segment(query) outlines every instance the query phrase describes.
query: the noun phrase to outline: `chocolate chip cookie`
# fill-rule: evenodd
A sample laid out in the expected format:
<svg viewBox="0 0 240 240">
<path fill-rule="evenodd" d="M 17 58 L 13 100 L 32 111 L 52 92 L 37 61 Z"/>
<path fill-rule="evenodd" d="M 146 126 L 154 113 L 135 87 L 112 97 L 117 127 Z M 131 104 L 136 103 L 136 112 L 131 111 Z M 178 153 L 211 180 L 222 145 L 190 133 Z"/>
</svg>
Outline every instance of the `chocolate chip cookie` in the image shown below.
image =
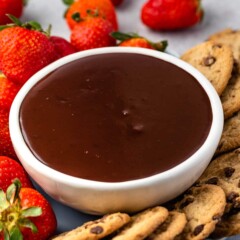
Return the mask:
<svg viewBox="0 0 240 240">
<path fill-rule="evenodd" d="M 195 187 L 191 187 L 184 196 L 183 199 L 176 204 L 177 209 L 182 212 L 186 214 L 187 222 L 186 226 L 182 234 L 177 237 L 177 239 L 187 239 L 201 240 L 207 238 L 214 230 L 216 225 L 223 215 L 226 204 L 226 197 L 223 190 L 219 186 L 207 184 L 203 184 L 203 185 Z"/>
<path fill-rule="evenodd" d="M 235 208 L 237 209 L 240 208 L 240 150 L 239 148 L 231 152 L 221 155 L 212 161 L 199 179 L 199 183 L 202 184 L 204 183 L 217 185 L 222 188 L 226 195 L 227 202 L 227 206 L 224 212 L 227 212 Z"/>
<path fill-rule="evenodd" d="M 216 90 L 219 95 L 221 95 L 227 85 L 232 73 L 233 67 L 233 55 L 232 51 L 229 46 L 222 44 L 217 44 L 212 41 L 206 41 L 192 48 L 186 52 L 181 56 L 181 59 L 187 62 L 199 70 L 212 84 Z"/>
<path fill-rule="evenodd" d="M 224 44 L 228 46 L 232 49 L 234 58 L 235 59 L 238 61 L 240 60 L 240 32 L 239 30 L 235 30 L 228 28 L 216 33 L 212 34 L 208 39 L 217 43 Z"/>
<path fill-rule="evenodd" d="M 177 236 L 182 233 L 187 222 L 186 215 L 177 211 L 172 211 L 168 213 L 170 214 L 169 215 L 165 222 L 158 227 L 151 235 L 146 238 L 146 240 L 174 240 L 176 236 Z"/>
<path fill-rule="evenodd" d="M 217 149 L 215 155 L 218 155 L 225 152 L 228 152 L 235 149 L 240 147 L 240 112 L 237 112 L 235 115 L 225 121 L 222 135 Z"/>
<path fill-rule="evenodd" d="M 114 237 L 113 236 L 112 240 L 142 240 L 146 238 L 149 235 L 160 225 L 167 219 L 168 215 L 169 214 L 167 209 L 163 207 L 159 206 L 156 207 L 148 209 L 133 216 L 131 221 Z"/>
<path fill-rule="evenodd" d="M 130 221 L 131 219 L 129 215 L 124 213 L 115 213 L 107 215 L 106 215 L 99 219 L 95 221 L 91 221 L 86 223 L 79 227 L 68 232 L 62 234 L 52 239 L 57 240 L 77 240 L 75 239 L 82 240 L 97 240 L 109 235 L 115 231 L 119 229 Z"/>
<path fill-rule="evenodd" d="M 231 117 L 235 113 L 239 111 L 240 109 L 240 72 L 238 71 L 236 72 L 235 70 L 235 72 L 232 76 L 221 96 L 221 100 L 223 108 L 224 114 L 224 118 L 227 119 Z"/>
<path fill-rule="evenodd" d="M 214 231 L 211 235 L 210 237 L 214 239 L 216 238 L 218 239 L 229 236 L 239 235 L 240 233 L 240 212 L 238 211 L 233 210 L 228 213 L 223 215 L 221 221 L 218 222 Z"/>
</svg>

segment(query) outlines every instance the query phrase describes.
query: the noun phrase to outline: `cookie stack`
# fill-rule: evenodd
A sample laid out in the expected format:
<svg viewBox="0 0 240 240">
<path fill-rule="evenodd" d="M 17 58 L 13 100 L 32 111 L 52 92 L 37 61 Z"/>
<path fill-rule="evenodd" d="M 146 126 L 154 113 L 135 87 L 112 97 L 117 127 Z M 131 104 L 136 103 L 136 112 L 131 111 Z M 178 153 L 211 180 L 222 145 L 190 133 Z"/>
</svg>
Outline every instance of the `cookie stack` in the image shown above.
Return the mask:
<svg viewBox="0 0 240 240">
<path fill-rule="evenodd" d="M 194 47 L 183 54 L 181 58 L 192 65 L 205 75 L 215 88 L 220 97 L 223 107 L 225 122 L 222 137 L 214 157 L 210 164 L 198 181 L 182 195 L 163 206 L 157 206 L 146 210 L 131 216 L 125 213 L 115 213 L 107 215 L 95 221 L 88 222 L 74 230 L 55 237 L 54 240 L 85 240 L 90 239 L 137 240 L 188 240 L 192 239 L 196 240 L 200 240 L 208 238 L 218 238 L 240 234 L 240 66 L 240 43 L 238 39 L 240 35 L 240 31 L 234 31 L 228 29 L 210 36 L 208 40 Z"/>
<path fill-rule="evenodd" d="M 214 157 L 211 163 L 200 178 L 197 184 L 209 184 L 220 187 L 224 191 L 226 198 L 226 204 L 223 215 L 216 225 L 214 230 L 211 234 L 212 239 L 240 234 L 240 147 L 240 64 L 240 43 L 239 41 L 240 31 L 233 31 L 231 28 L 226 30 L 216 33 L 209 37 L 208 41 L 198 45 L 187 51 L 181 58 L 195 67 L 207 77 L 213 85 L 218 93 L 222 103 L 225 121 L 222 136 Z M 213 59 L 208 62 L 207 59 Z M 212 64 L 205 64 L 209 62 Z"/>
</svg>

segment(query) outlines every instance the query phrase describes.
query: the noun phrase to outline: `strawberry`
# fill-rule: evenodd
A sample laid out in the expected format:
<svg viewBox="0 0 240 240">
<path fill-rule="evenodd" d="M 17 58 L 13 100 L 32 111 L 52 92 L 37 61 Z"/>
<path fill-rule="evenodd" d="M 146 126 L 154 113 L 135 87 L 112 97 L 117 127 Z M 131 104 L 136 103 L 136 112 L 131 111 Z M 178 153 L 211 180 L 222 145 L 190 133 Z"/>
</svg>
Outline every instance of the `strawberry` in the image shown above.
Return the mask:
<svg viewBox="0 0 240 240">
<path fill-rule="evenodd" d="M 27 187 L 32 188 L 33 186 L 26 172 L 22 166 L 15 160 L 5 156 L 0 156 L 0 188 L 4 191 L 6 191 L 9 185 L 11 185 L 13 180 L 16 178 L 18 178 L 21 182 L 23 187 Z"/>
<path fill-rule="evenodd" d="M 112 31 L 111 36 L 120 41 L 118 45 L 118 46 L 125 47 L 138 47 L 152 49 L 160 51 L 165 51 L 166 48 L 168 44 L 166 40 L 155 43 L 152 42 L 145 38 L 134 33 L 127 33 L 129 34 L 118 32 L 113 32 Z"/>
<path fill-rule="evenodd" d="M 20 90 L 21 86 L 17 84 L 16 84 L 9 80 L 2 74 L 0 74 L 0 108 L 3 108 L 7 110 L 10 110 L 11 105 L 18 91 Z"/>
<path fill-rule="evenodd" d="M 114 6 L 118 6 L 122 4 L 123 2 L 123 0 L 111 0 Z"/>
<path fill-rule="evenodd" d="M 172 30 L 186 28 L 194 25 L 201 21 L 203 14 L 203 10 L 200 4 L 202 0 L 170 0 L 172 1 L 166 0 L 148 0 L 143 6 L 141 12 L 141 18 L 144 24 L 153 29 L 158 30 Z"/>
<path fill-rule="evenodd" d="M 58 57 L 59 58 L 60 58 L 71 54 L 76 52 L 76 50 L 71 43 L 64 39 L 64 38 L 57 36 L 51 36 L 50 39 L 50 41 L 52 41 L 54 45 L 55 49 L 56 53 L 57 51 Z"/>
<path fill-rule="evenodd" d="M 9 115 L 9 111 L 5 109 L 1 109 L 0 107 L 0 155 L 3 156 L 7 156 L 9 157 L 17 160 L 17 157 L 15 152 L 10 138 L 9 127 L 9 121 L 8 123 Z"/>
<path fill-rule="evenodd" d="M 46 240 L 53 235 L 56 229 L 57 224 L 55 215 L 53 210 L 51 206 L 44 196 L 34 189 L 32 188 L 22 188 L 20 182 L 17 178 L 8 188 L 5 195 L 4 190 L 0 190 L 1 201 L 0 204 L 0 233 L 0 240 L 16 240 L 20 239 L 29 240 Z"/>
<path fill-rule="evenodd" d="M 16 83 L 21 84 L 25 83 L 31 76 L 44 67 L 52 62 L 57 59 L 57 55 L 53 44 L 37 22 L 30 22 L 23 24 L 19 20 L 12 16 L 10 17 L 15 23 L 0 27 L 0 68 L 6 77 L 10 80 Z"/>
<path fill-rule="evenodd" d="M 75 25 L 77 25 L 80 20 L 86 18 L 89 12 L 95 13 L 96 12 L 102 17 L 108 20 L 113 24 L 114 30 L 117 30 L 118 28 L 117 16 L 116 15 L 115 9 L 111 1 L 112 0 L 64 0 L 64 3 L 69 5 L 69 7 L 66 12 L 65 16 L 68 26 L 69 24 L 70 29 L 73 29 Z"/>
<path fill-rule="evenodd" d="M 89 17 L 82 21 L 77 25 L 74 28 L 71 33 L 70 40 L 72 44 L 78 51 L 90 49 L 103 47 L 112 46 L 116 45 L 116 41 L 112 36 L 111 38 L 110 33 L 115 30 L 114 29 L 112 25 L 108 20 L 104 19 L 101 17 Z"/>
<path fill-rule="evenodd" d="M 22 15 L 24 2 L 22 1 L 24 0 L 1 0 L 0 3 L 0 25 L 6 24 L 11 22 L 11 20 L 5 15 L 7 14 L 11 14 L 19 18 Z"/>
</svg>

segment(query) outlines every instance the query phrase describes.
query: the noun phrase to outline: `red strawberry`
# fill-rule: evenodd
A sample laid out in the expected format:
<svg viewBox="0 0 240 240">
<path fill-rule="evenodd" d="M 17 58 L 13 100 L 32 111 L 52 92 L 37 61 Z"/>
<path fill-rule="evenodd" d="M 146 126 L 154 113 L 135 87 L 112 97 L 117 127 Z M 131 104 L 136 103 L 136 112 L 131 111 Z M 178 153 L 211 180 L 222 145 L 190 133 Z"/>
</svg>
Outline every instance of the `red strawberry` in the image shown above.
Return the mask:
<svg viewBox="0 0 240 240">
<path fill-rule="evenodd" d="M 10 138 L 9 127 L 9 120 L 8 122 L 9 116 L 9 111 L 4 109 L 1 109 L 0 107 L 0 155 L 3 156 L 7 156 L 9 157 L 17 160 L 17 157 L 15 152 Z"/>
<path fill-rule="evenodd" d="M 82 21 L 82 22 L 75 26 L 71 33 L 71 42 L 72 44 L 78 51 L 90 49 L 103 47 L 112 46 L 116 45 L 116 41 L 112 36 L 111 38 L 110 34 L 114 29 L 112 25 L 109 21 L 104 19 L 101 17 L 90 17 L 85 20 Z"/>
<path fill-rule="evenodd" d="M 17 93 L 21 87 L 20 85 L 16 84 L 9 80 L 3 75 L 0 74 L 0 108 L 3 108 L 7 110 L 10 110 L 11 105 Z"/>
<path fill-rule="evenodd" d="M 123 0 L 111 0 L 114 6 L 120 6 L 118 5 L 122 4 Z"/>
<path fill-rule="evenodd" d="M 2 197 L 2 201 L 0 203 L 0 227 L 0 240 L 7 239 L 12 239 L 19 240 L 17 239 L 32 240 L 46 240 L 50 238 L 54 233 L 56 229 L 57 224 L 55 215 L 51 206 L 49 203 L 39 192 L 32 188 L 21 188 L 21 184 L 19 180 L 15 180 L 13 184 L 8 187 L 6 194 L 4 198 L 4 193 L 1 189 L 0 193 Z"/>
<path fill-rule="evenodd" d="M 144 5 L 141 12 L 141 18 L 144 24 L 153 29 L 160 30 L 172 30 L 186 28 L 194 25 L 198 23 L 202 19 L 203 15 L 203 10 L 200 5 L 201 0 L 180 0 L 182 1 L 176 0 L 148 0 Z"/>
<path fill-rule="evenodd" d="M 76 50 L 71 43 L 64 39 L 64 38 L 57 36 L 51 36 L 50 39 L 53 43 L 55 48 L 56 53 L 57 51 L 58 57 L 59 58 L 60 58 L 71 54 L 76 52 Z"/>
<path fill-rule="evenodd" d="M 134 33 L 125 34 L 125 33 L 118 32 L 114 32 L 110 35 L 121 42 L 117 45 L 123 47 L 138 47 L 152 49 L 160 51 L 165 51 L 166 48 L 168 44 L 167 41 L 163 41 L 155 43 L 152 42 L 145 38 Z"/>
<path fill-rule="evenodd" d="M 27 187 L 31 188 L 33 187 L 31 182 L 26 172 L 22 166 L 15 160 L 5 156 L 0 156 L 0 188 L 4 191 L 6 191 L 9 185 L 11 185 L 13 180 L 16 178 L 18 178 L 21 182 L 23 187 Z"/>
<path fill-rule="evenodd" d="M 57 57 L 53 43 L 50 41 L 48 36 L 42 32 L 40 25 L 35 22 L 30 22 L 23 25 L 19 20 L 12 17 L 16 24 L 4 26 L 0 33 L 0 67 L 5 76 L 10 80 L 15 82 L 21 84 L 25 83 L 31 76 L 44 67 L 52 62 L 57 59 Z"/>
<path fill-rule="evenodd" d="M 113 24 L 114 30 L 117 30 L 118 28 L 117 16 L 116 15 L 115 9 L 111 1 L 112 0 L 63 0 L 66 4 L 70 5 L 66 13 L 65 17 L 70 29 L 72 29 L 77 25 L 80 20 L 86 18 L 88 14 L 88 12 L 95 13 L 97 12 L 100 16 L 108 20 Z"/>
<path fill-rule="evenodd" d="M 7 14 L 11 14 L 19 18 L 22 14 L 23 8 L 23 0 L 1 0 L 0 3 L 0 25 L 6 24 L 11 22 L 11 20 L 5 15 Z"/>
</svg>

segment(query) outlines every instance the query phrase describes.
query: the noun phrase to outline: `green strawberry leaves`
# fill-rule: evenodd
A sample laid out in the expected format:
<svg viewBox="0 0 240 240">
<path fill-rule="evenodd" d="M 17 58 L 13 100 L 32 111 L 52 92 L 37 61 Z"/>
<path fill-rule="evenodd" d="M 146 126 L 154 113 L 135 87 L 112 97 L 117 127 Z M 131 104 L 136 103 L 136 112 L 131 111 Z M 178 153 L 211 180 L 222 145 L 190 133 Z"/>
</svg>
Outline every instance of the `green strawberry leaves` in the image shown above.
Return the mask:
<svg viewBox="0 0 240 240">
<path fill-rule="evenodd" d="M 8 187 L 6 194 L 6 198 L 9 203 L 12 204 L 19 200 L 19 193 L 21 188 L 21 184 L 19 180 L 17 179 L 15 179 L 12 184 Z"/>
<path fill-rule="evenodd" d="M 135 33 L 124 33 L 116 31 L 117 32 L 113 32 L 112 31 L 111 36 L 117 40 L 122 41 L 120 42 L 124 41 L 134 38 L 144 38 Z"/>
<path fill-rule="evenodd" d="M 42 209 L 37 207 L 38 208 L 34 207 L 29 207 L 29 208 L 22 210 L 21 215 L 24 217 L 36 217 L 41 215 L 42 213 Z"/>
<path fill-rule="evenodd" d="M 152 42 L 148 42 L 151 44 L 155 50 L 161 51 L 165 51 L 168 45 L 168 41 L 164 40 L 159 42 L 154 43 Z"/>
<path fill-rule="evenodd" d="M 12 19 L 12 21 L 15 25 L 20 26 L 22 25 L 22 23 L 18 18 L 13 15 L 9 14 L 7 14 L 8 17 L 11 21 Z"/>
<path fill-rule="evenodd" d="M 63 3 L 68 6 L 72 5 L 74 1 L 75 0 L 63 0 Z"/>
<path fill-rule="evenodd" d="M 21 204 L 21 200 L 19 195 L 21 188 L 21 183 L 19 179 L 15 179 L 11 185 L 7 189 L 6 193 L 0 188 L 0 232 L 3 232 L 4 240 L 22 240 L 23 238 L 22 234 L 20 229 L 25 228 L 29 228 L 34 233 L 38 232 L 38 230 L 34 223 L 28 217 L 39 217 L 42 213 L 42 208 L 33 206 L 31 207 L 22 209 Z"/>
<path fill-rule="evenodd" d="M 111 33 L 111 36 L 117 40 L 121 41 L 119 42 L 121 43 L 128 40 L 136 38 L 140 38 L 144 39 L 156 50 L 161 51 L 165 51 L 168 45 L 168 41 L 165 40 L 157 42 L 152 42 L 145 38 L 135 33 L 124 33 L 116 31 Z"/>
<path fill-rule="evenodd" d="M 29 21 L 24 23 L 19 20 L 21 19 L 19 19 L 14 16 L 10 14 L 7 14 L 7 16 L 11 19 L 12 23 L 5 25 L 0 25 L 0 31 L 5 29 L 7 28 L 16 27 L 16 26 L 25 28 L 29 30 L 33 30 L 41 32 L 49 37 L 50 36 L 51 24 L 46 31 L 44 31 L 41 25 L 36 21 Z"/>
<path fill-rule="evenodd" d="M 1 212 L 8 208 L 9 206 L 9 202 L 7 200 L 6 195 L 3 190 L 0 190 L 0 212 Z M 0 226 L 0 231 L 1 229 L 1 224 Z"/>
<path fill-rule="evenodd" d="M 33 233 L 37 233 L 38 231 L 37 227 L 36 226 L 33 222 L 26 218 L 27 219 L 22 219 L 20 222 L 21 227 L 28 228 L 30 228 Z"/>
<path fill-rule="evenodd" d="M 11 240 L 15 240 L 13 239 L 18 240 L 23 240 L 23 237 L 19 228 L 17 227 L 15 227 L 11 230 L 10 235 L 8 239 Z M 4 240 L 6 240 L 5 238 Z"/>
</svg>

